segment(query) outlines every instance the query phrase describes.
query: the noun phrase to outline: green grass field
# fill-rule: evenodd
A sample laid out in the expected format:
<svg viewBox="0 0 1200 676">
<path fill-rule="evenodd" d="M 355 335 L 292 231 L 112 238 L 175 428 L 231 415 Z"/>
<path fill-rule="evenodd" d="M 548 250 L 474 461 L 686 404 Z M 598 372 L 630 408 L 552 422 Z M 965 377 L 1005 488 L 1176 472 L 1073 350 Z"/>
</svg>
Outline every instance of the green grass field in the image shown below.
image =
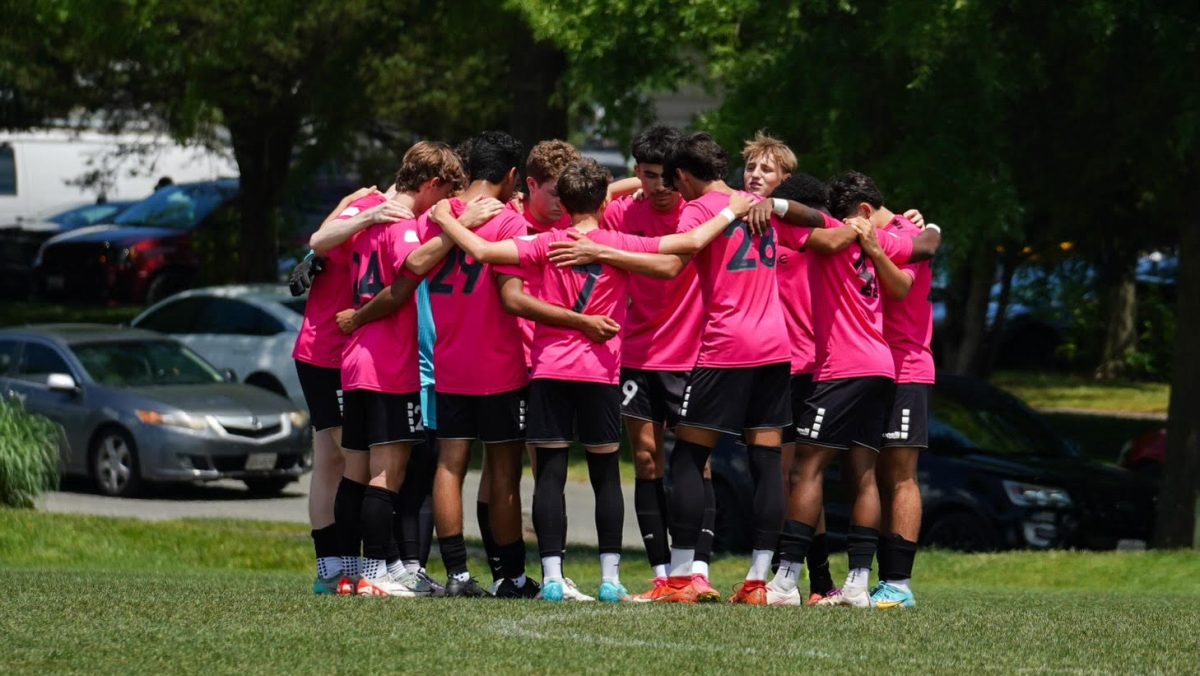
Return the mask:
<svg viewBox="0 0 1200 676">
<path fill-rule="evenodd" d="M 1064 409 L 1097 413 L 1165 414 L 1169 403 L 1170 387 L 1168 383 L 1160 382 L 1119 380 L 1113 381 L 1099 381 L 1075 374 L 1017 372 L 1002 372 L 994 375 L 991 382 L 1017 396 L 1036 409 Z"/>
<path fill-rule="evenodd" d="M 302 525 L 193 520 L 157 523 L 0 510 L 0 569 L 5 591 L 0 598 L 0 673 L 160 672 L 285 673 L 457 671 L 461 673 L 639 672 L 925 672 L 978 671 L 1195 672 L 1200 664 L 1200 580 L 1195 553 L 1014 553 L 987 555 L 924 553 L 917 561 L 918 610 L 894 612 L 777 608 L 554 605 L 528 602 L 315 598 L 309 592 L 311 547 Z M 594 588 L 597 563 L 590 553 L 579 550 L 566 565 L 584 589 Z M 745 561 L 735 556 L 714 563 L 713 578 L 718 587 L 727 591 L 743 574 Z M 628 555 L 625 580 L 640 591 L 646 567 L 640 554 Z M 844 556 L 834 555 L 835 577 L 844 574 Z"/>
</svg>

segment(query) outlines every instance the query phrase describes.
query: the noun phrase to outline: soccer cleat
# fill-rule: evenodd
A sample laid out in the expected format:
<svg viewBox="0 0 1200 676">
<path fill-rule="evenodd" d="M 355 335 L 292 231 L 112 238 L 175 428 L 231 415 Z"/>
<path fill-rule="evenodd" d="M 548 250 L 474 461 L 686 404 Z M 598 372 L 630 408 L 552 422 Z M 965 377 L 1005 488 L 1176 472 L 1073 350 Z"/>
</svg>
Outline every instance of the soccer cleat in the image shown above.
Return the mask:
<svg viewBox="0 0 1200 676">
<path fill-rule="evenodd" d="M 882 582 L 873 592 L 870 597 L 870 601 L 873 606 L 880 609 L 911 608 L 916 607 L 915 598 L 911 591 L 907 591 L 897 586 Z"/>
<path fill-rule="evenodd" d="M 664 603 L 673 603 L 696 604 L 698 592 L 694 584 L 691 576 L 673 576 L 668 578 L 667 583 L 662 593 L 654 600 Z"/>
<path fill-rule="evenodd" d="M 313 593 L 317 595 L 334 595 L 338 594 L 338 590 L 341 579 L 339 576 L 328 578 L 316 578 L 313 587 Z"/>
<path fill-rule="evenodd" d="M 814 606 L 819 603 L 823 599 L 827 596 L 819 593 L 813 592 L 805 603 L 806 606 L 810 607 Z"/>
<path fill-rule="evenodd" d="M 691 584 L 696 593 L 696 603 L 716 603 L 721 601 L 721 594 L 713 587 L 707 577 L 701 574 L 693 574 L 691 578 Z"/>
<path fill-rule="evenodd" d="M 774 586 L 773 581 L 766 583 L 766 605 L 775 606 L 802 606 L 803 602 L 799 590 L 794 587 L 789 591 L 784 591 L 779 589 Z"/>
<path fill-rule="evenodd" d="M 630 600 L 635 603 L 644 603 L 658 601 L 663 593 L 668 589 L 668 578 L 662 577 L 653 579 L 651 590 L 632 596 Z"/>
<path fill-rule="evenodd" d="M 356 594 L 357 584 L 360 578 L 357 576 L 344 575 L 337 581 L 336 594 L 340 596 L 352 596 Z"/>
<path fill-rule="evenodd" d="M 734 593 L 730 600 L 730 604 L 738 604 L 762 606 L 767 605 L 767 589 L 764 581 L 760 580 L 746 580 L 736 588 Z"/>
<path fill-rule="evenodd" d="M 433 589 L 416 573 L 406 572 L 396 576 L 386 576 L 377 580 L 360 579 L 356 588 L 357 595 L 365 596 L 412 598 L 417 597 L 430 597 Z"/>
<path fill-rule="evenodd" d="M 565 595 L 565 584 L 560 580 L 546 580 L 542 586 L 538 598 L 545 601 L 552 602 L 563 602 Z"/>
<path fill-rule="evenodd" d="M 578 588 L 574 581 L 569 578 L 563 578 L 564 585 L 563 600 L 582 602 L 594 602 L 596 599 L 581 592 Z"/>
<path fill-rule="evenodd" d="M 620 603 L 629 601 L 631 598 L 626 588 L 619 582 L 615 582 L 606 580 L 601 583 L 597 596 L 597 601 L 608 603 Z"/>
<path fill-rule="evenodd" d="M 511 599 L 532 599 L 537 598 L 540 592 L 540 587 L 533 579 L 527 577 L 524 585 L 519 587 L 516 585 L 515 581 L 506 578 L 502 578 L 495 587 L 493 594 L 496 598 Z"/>
<path fill-rule="evenodd" d="M 833 590 L 823 599 L 814 604 L 819 607 L 846 606 L 860 608 L 872 608 L 871 597 L 867 589 L 837 589 Z"/>
<path fill-rule="evenodd" d="M 474 578 L 469 578 L 463 582 L 451 577 L 448 581 L 445 587 L 445 596 L 450 597 L 461 597 L 474 598 L 491 596 L 487 590 L 483 589 Z"/>
<path fill-rule="evenodd" d="M 445 597 L 447 593 L 446 587 L 442 585 L 429 576 L 425 569 L 421 568 L 413 574 L 419 577 L 422 582 L 430 588 L 430 596 L 436 598 Z"/>
</svg>

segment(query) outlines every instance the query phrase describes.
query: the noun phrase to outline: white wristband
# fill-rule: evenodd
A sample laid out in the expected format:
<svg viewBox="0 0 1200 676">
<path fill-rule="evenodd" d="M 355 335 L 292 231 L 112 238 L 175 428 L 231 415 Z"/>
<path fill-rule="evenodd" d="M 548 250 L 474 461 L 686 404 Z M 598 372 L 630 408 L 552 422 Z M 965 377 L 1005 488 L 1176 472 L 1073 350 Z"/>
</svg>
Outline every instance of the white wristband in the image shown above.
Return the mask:
<svg viewBox="0 0 1200 676">
<path fill-rule="evenodd" d="M 777 216 L 782 217 L 788 212 L 788 201 L 780 198 L 773 198 L 773 213 Z"/>
<path fill-rule="evenodd" d="M 738 219 L 737 218 L 733 211 L 730 208 L 726 207 L 719 212 L 719 215 L 726 217 L 731 224 Z"/>
<path fill-rule="evenodd" d="M 930 223 L 925 226 L 927 230 L 928 229 L 936 230 L 940 234 L 942 233 L 942 229 L 938 225 L 933 223 Z"/>
</svg>

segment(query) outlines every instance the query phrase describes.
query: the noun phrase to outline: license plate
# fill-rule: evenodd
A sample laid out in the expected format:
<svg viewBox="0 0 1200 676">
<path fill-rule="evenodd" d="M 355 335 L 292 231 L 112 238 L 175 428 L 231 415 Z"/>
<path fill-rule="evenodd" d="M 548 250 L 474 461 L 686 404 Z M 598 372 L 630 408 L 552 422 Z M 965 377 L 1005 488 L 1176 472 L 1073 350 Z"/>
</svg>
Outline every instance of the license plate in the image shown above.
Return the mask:
<svg viewBox="0 0 1200 676">
<path fill-rule="evenodd" d="M 245 466 L 245 470 L 252 471 L 271 470 L 275 468 L 277 455 L 273 453 L 255 453 L 248 456 Z"/>
<path fill-rule="evenodd" d="M 46 285 L 49 290 L 63 290 L 65 286 L 65 280 L 63 276 L 59 275 L 51 275 L 46 277 Z"/>
</svg>

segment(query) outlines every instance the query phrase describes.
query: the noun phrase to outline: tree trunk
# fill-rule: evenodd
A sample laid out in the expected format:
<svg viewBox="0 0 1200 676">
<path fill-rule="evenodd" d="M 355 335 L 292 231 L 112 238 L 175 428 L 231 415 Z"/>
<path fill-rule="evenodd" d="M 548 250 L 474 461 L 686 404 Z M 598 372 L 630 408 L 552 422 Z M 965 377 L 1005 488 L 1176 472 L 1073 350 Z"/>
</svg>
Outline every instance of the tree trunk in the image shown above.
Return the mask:
<svg viewBox="0 0 1200 676">
<path fill-rule="evenodd" d="M 277 276 L 279 208 L 283 198 L 299 123 L 286 113 L 281 115 L 266 115 L 233 121 L 228 124 L 234 155 L 240 172 L 241 212 L 242 225 L 237 250 L 237 279 L 242 282 L 273 282 Z"/>
<path fill-rule="evenodd" d="M 1136 258 L 1134 264 L 1126 264 L 1107 291 L 1107 318 L 1101 364 L 1096 368 L 1095 377 L 1099 379 L 1113 379 L 1128 374 L 1128 354 L 1137 348 L 1137 321 Z"/>
<path fill-rule="evenodd" d="M 994 369 L 998 357 L 1001 337 L 1006 326 L 1008 308 L 1010 304 L 1013 279 L 1019 263 L 1015 255 L 1010 252 L 1002 257 L 1001 265 L 1000 282 L 1001 286 L 993 319 L 988 329 L 981 372 L 982 376 L 990 376 Z"/>
<path fill-rule="evenodd" d="M 1170 396 L 1166 462 L 1158 507 L 1156 542 L 1158 547 L 1200 547 L 1200 535 L 1197 531 L 1197 516 L 1200 511 L 1200 390 L 1200 308 L 1200 222 L 1182 227 L 1177 304 L 1177 328 L 1171 392 Z"/>
<path fill-rule="evenodd" d="M 948 289 L 946 334 L 948 339 L 945 344 L 947 354 L 943 363 L 950 372 L 960 374 L 979 375 L 982 371 L 990 293 L 994 278 L 996 255 L 994 248 L 987 246 L 977 246 L 952 276 L 952 288 Z"/>
<path fill-rule="evenodd" d="M 566 58 L 562 51 L 547 42 L 536 42 L 527 27 L 522 23 L 520 28 L 521 34 L 514 40 L 509 60 L 509 82 L 513 103 L 509 126 L 510 133 L 521 142 L 527 150 L 539 141 L 547 139 L 566 139 L 568 131 L 566 105 L 561 99 L 560 83 L 566 70 Z"/>
</svg>

